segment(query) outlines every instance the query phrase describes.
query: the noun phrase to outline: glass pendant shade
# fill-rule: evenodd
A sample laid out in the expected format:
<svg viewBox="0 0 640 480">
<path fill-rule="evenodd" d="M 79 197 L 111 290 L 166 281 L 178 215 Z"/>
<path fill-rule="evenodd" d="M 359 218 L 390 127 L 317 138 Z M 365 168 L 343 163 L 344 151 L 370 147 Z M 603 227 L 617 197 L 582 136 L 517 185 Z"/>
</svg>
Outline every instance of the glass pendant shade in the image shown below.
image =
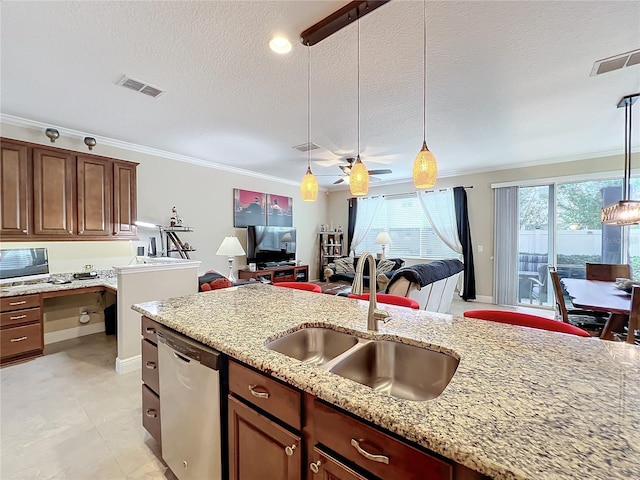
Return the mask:
<svg viewBox="0 0 640 480">
<path fill-rule="evenodd" d="M 609 205 L 602 209 L 601 216 L 602 222 L 603 224 L 620 226 L 640 224 L 640 201 L 630 200 L 621 200 L 619 202 Z"/>
<path fill-rule="evenodd" d="M 355 196 L 363 196 L 367 194 L 369 186 L 369 174 L 367 168 L 358 155 L 356 161 L 351 170 L 349 177 L 350 193 Z"/>
<path fill-rule="evenodd" d="M 316 178 L 311 171 L 310 167 L 308 167 L 307 171 L 302 180 L 301 187 L 301 194 L 303 201 L 311 202 L 316 201 L 318 192 L 318 182 Z"/>
<path fill-rule="evenodd" d="M 426 140 L 423 144 L 422 148 L 414 160 L 413 169 L 413 179 L 415 187 L 420 189 L 425 188 L 431 188 L 435 185 L 438 171 L 436 160 L 432 152 L 428 151 Z"/>
</svg>

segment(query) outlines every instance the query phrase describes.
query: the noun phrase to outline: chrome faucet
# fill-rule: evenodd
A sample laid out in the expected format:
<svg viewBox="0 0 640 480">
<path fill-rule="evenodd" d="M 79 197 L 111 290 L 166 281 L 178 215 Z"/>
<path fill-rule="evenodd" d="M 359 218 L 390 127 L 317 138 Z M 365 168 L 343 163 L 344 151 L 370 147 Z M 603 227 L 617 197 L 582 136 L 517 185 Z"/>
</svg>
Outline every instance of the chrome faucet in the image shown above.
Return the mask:
<svg viewBox="0 0 640 480">
<path fill-rule="evenodd" d="M 356 268 L 356 272 L 352 287 L 352 293 L 355 295 L 362 295 L 363 291 L 363 276 L 364 266 L 367 260 L 369 260 L 369 287 L 370 293 L 367 323 L 367 330 L 378 331 L 378 321 L 388 321 L 390 315 L 387 311 L 376 308 L 376 292 L 377 280 L 375 259 L 372 254 L 368 252 L 364 252 L 359 259 Z"/>
</svg>

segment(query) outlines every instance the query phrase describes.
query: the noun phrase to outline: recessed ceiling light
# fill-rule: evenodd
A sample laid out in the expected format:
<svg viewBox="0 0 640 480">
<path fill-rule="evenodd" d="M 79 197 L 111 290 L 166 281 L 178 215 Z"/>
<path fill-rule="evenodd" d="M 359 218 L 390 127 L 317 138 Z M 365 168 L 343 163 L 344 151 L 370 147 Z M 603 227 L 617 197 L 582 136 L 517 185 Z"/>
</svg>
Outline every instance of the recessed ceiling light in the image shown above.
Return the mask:
<svg viewBox="0 0 640 480">
<path fill-rule="evenodd" d="M 275 36 L 269 41 L 269 46 L 273 52 L 280 54 L 286 54 L 290 52 L 292 48 L 291 42 L 285 37 L 281 36 Z"/>
</svg>

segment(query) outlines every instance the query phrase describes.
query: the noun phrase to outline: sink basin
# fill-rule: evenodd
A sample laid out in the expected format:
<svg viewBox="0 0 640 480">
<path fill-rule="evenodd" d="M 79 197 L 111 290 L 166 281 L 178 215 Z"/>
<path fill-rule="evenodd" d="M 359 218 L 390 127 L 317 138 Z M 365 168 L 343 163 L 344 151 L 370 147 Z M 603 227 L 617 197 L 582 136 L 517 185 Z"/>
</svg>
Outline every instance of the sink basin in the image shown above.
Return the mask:
<svg viewBox="0 0 640 480">
<path fill-rule="evenodd" d="M 435 398 L 443 392 L 453 376 L 460 361 L 450 355 L 414 346 L 391 341 L 372 341 L 363 345 L 333 366 L 329 371 L 395 397 L 411 400 L 421 401 Z"/>
<path fill-rule="evenodd" d="M 352 335 L 325 328 L 310 327 L 312 328 L 304 328 L 266 344 L 266 348 L 276 351 L 293 358 L 318 366 L 322 365 L 345 352 L 358 343 L 358 339 Z"/>
</svg>

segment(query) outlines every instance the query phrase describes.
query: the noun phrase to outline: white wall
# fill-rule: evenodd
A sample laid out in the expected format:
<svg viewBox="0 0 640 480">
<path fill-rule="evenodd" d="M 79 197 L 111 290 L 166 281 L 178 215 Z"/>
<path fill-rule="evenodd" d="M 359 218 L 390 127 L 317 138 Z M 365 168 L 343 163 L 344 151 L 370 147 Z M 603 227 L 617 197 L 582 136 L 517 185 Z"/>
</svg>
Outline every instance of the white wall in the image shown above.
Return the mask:
<svg viewBox="0 0 640 480">
<path fill-rule="evenodd" d="M 310 279 L 318 279 L 318 246 L 317 233 L 319 224 L 327 220 L 327 196 L 320 194 L 316 202 L 304 202 L 300 199 L 299 186 L 265 179 L 260 177 L 215 169 L 115 147 L 100 145 L 99 141 L 92 153 L 140 163 L 137 171 L 138 199 L 138 220 L 168 225 L 172 207 L 176 206 L 186 225 L 192 226 L 195 232 L 180 237 L 198 249 L 190 255 L 192 259 L 202 261 L 200 273 L 214 268 L 226 275 L 228 271 L 227 258 L 214 255 L 225 236 L 236 235 L 245 244 L 246 229 L 233 229 L 233 188 L 239 188 L 293 197 L 294 226 L 298 229 L 297 259 L 310 266 Z M 138 245 L 147 247 L 149 236 L 156 235 L 159 249 L 160 239 L 157 231 L 139 228 L 139 241 L 88 242 L 39 242 L 35 246 L 48 246 L 51 265 L 55 272 L 79 270 L 85 263 L 92 263 L 95 268 L 109 268 L 115 265 L 126 265 L 132 258 Z M 0 133 L 4 137 L 52 146 L 42 131 L 2 123 Z M 86 148 L 80 139 L 60 137 L 54 146 L 86 153 Z M 246 265 L 246 257 L 236 257 L 235 268 Z M 19 246 L 31 246 L 31 243 L 21 242 Z M 301 164 L 300 178 L 306 169 Z"/>
</svg>

